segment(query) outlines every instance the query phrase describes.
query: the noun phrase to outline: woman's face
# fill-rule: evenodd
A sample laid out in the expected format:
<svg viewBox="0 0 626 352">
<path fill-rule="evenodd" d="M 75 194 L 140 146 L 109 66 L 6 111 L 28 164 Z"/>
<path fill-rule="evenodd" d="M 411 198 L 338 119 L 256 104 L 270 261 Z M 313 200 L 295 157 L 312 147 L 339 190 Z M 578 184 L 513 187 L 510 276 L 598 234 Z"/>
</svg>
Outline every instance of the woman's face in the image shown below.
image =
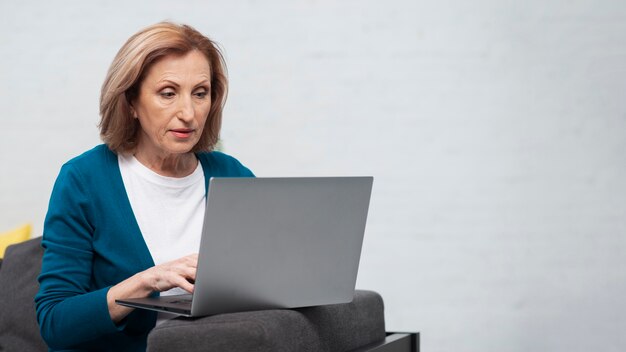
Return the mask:
<svg viewBox="0 0 626 352">
<path fill-rule="evenodd" d="M 201 135 L 211 106 L 210 89 L 211 70 L 208 61 L 203 54 L 198 51 L 194 50 L 181 56 L 166 56 L 154 63 L 149 69 L 140 87 L 138 98 L 132 104 L 134 117 L 139 120 L 141 126 L 136 153 L 145 153 L 165 157 L 175 154 L 187 153 L 196 145 Z"/>
</svg>

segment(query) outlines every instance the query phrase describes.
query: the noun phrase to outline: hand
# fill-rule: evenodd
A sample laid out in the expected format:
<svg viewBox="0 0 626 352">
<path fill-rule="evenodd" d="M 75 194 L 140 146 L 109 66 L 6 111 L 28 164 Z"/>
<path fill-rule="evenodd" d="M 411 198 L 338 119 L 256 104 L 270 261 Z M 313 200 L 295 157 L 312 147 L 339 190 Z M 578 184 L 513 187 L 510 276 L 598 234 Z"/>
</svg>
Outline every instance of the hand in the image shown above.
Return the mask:
<svg viewBox="0 0 626 352">
<path fill-rule="evenodd" d="M 173 261 L 155 266 L 137 274 L 129 278 L 110 288 L 107 294 L 107 303 L 112 321 L 116 323 L 120 321 L 134 309 L 116 304 L 114 300 L 129 298 L 146 297 L 155 291 L 159 292 L 168 290 L 175 287 L 180 287 L 189 292 L 193 292 L 194 286 L 192 282 L 195 281 L 197 266 L 198 254 L 192 254 Z"/>
<path fill-rule="evenodd" d="M 194 288 L 193 282 L 195 281 L 197 266 L 198 254 L 192 254 L 181 258 L 155 266 L 140 273 L 143 282 L 147 285 L 150 290 L 159 292 L 166 291 L 173 288 L 178 287 L 192 293 Z"/>
</svg>

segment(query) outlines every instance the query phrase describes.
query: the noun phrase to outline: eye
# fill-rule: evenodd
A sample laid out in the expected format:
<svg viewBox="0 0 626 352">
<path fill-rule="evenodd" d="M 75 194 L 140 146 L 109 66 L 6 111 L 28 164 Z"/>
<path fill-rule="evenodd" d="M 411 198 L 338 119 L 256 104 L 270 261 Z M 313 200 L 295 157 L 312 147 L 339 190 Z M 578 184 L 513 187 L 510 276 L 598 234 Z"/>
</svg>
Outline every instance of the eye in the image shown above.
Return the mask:
<svg viewBox="0 0 626 352">
<path fill-rule="evenodd" d="M 194 92 L 193 95 L 200 99 L 204 99 L 208 94 L 209 93 L 205 90 L 201 90 Z"/>
<path fill-rule="evenodd" d="M 176 94 L 173 90 L 167 89 L 168 90 L 164 90 L 160 92 L 159 91 L 159 95 L 164 98 L 169 99 L 173 98 Z"/>
</svg>

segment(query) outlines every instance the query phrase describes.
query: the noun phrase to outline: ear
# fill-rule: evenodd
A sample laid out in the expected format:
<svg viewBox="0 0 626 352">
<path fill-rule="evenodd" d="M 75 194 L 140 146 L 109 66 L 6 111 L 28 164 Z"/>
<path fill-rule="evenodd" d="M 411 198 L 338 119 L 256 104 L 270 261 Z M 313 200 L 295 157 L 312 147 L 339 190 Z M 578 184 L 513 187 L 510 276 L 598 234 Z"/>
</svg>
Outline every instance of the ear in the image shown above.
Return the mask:
<svg viewBox="0 0 626 352">
<path fill-rule="evenodd" d="M 129 91 L 127 91 L 124 93 L 124 97 L 130 109 L 131 114 L 135 119 L 138 118 L 138 115 L 133 105 L 134 101 L 133 102 L 130 98 Z"/>
<path fill-rule="evenodd" d="M 138 118 L 137 113 L 133 106 L 131 104 L 130 106 L 130 110 L 133 117 L 133 118 L 137 119 Z"/>
</svg>

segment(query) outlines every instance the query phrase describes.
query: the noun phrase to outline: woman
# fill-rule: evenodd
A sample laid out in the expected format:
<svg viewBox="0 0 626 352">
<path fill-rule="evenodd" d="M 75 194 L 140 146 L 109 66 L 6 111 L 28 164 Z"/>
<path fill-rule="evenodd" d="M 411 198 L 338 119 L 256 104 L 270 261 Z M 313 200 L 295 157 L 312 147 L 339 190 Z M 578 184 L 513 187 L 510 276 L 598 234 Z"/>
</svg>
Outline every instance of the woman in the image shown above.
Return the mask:
<svg viewBox="0 0 626 352">
<path fill-rule="evenodd" d="M 100 131 L 104 143 L 69 161 L 62 167 L 53 190 L 45 222 L 42 244 L 45 250 L 40 278 L 40 289 L 35 299 L 38 320 L 42 336 L 52 350 L 145 350 L 146 337 L 157 321 L 156 313 L 128 308 L 115 304 L 116 299 L 147 296 L 178 288 L 192 293 L 200 238 L 208 179 L 213 176 L 252 177 L 252 173 L 235 159 L 219 152 L 211 152 L 218 139 L 227 87 L 223 58 L 214 43 L 191 27 L 164 22 L 149 27 L 132 36 L 114 58 L 102 88 L 100 107 L 101 118 Z"/>
</svg>

